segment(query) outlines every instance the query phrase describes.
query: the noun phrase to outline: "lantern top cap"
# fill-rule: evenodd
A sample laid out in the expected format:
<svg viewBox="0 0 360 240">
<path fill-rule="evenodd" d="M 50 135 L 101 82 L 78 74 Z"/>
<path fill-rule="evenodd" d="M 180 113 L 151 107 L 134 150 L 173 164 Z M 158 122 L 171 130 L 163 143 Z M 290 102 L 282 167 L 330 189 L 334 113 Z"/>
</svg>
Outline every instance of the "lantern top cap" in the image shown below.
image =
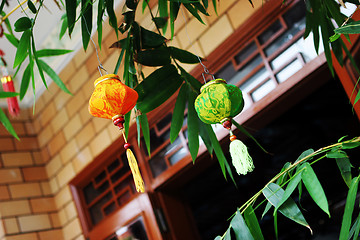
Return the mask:
<svg viewBox="0 0 360 240">
<path fill-rule="evenodd" d="M 120 81 L 120 79 L 118 75 L 114 74 L 107 74 L 105 75 L 104 75 L 100 77 L 94 81 L 94 85 L 95 87 L 100 83 L 107 80 L 114 79 Z"/>
<path fill-rule="evenodd" d="M 201 92 L 210 85 L 215 84 L 223 83 L 227 84 L 227 82 L 223 79 L 219 79 L 221 78 L 212 80 L 205 84 L 200 88 L 200 92 Z"/>
</svg>

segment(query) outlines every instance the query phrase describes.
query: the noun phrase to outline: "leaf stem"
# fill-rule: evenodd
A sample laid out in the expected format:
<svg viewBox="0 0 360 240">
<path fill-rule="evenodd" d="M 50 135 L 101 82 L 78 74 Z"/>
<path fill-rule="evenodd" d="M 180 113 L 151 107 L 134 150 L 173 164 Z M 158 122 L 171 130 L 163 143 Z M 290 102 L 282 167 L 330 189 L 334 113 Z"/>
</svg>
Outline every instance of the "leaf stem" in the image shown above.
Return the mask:
<svg viewBox="0 0 360 240">
<path fill-rule="evenodd" d="M 286 169 L 282 172 L 279 173 L 274 177 L 259 191 L 254 195 L 238 209 L 240 211 L 242 215 L 248 207 L 253 204 L 256 200 L 261 194 L 264 189 L 271 183 L 275 182 L 278 179 L 283 175 L 291 170 L 301 163 L 307 160 L 312 157 L 336 147 L 340 146 L 345 143 L 349 143 L 360 142 L 360 137 L 356 137 L 356 138 L 342 142 L 330 145 L 319 149 L 296 162 L 292 164 Z M 327 156 L 323 156 L 321 157 L 312 163 L 314 163 L 326 157 Z"/>
<path fill-rule="evenodd" d="M 7 14 L 3 17 L 0 19 L 0 25 L 12 14 L 19 8 L 29 0 L 25 0 L 22 2 L 18 4 L 20 5 L 18 5 Z"/>
</svg>

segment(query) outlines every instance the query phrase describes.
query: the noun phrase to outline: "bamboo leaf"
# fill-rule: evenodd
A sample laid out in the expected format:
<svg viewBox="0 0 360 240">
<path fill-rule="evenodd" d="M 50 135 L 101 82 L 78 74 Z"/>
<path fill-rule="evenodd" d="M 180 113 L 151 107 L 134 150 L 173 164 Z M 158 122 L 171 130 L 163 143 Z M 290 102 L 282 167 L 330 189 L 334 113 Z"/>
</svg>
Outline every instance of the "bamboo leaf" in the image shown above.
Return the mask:
<svg viewBox="0 0 360 240">
<path fill-rule="evenodd" d="M 135 89 L 139 93 L 138 104 L 138 108 L 143 112 L 141 113 L 146 113 L 154 109 L 159 106 L 175 93 L 175 91 L 179 88 L 183 81 L 178 73 L 176 68 L 172 65 L 168 65 L 156 70 L 141 82 Z"/>
<path fill-rule="evenodd" d="M 303 163 L 299 170 L 303 169 L 302 176 L 302 180 L 304 184 L 310 195 L 318 206 L 326 213 L 330 216 L 328 205 L 328 203 L 323 189 L 315 173 L 309 163 Z"/>
<path fill-rule="evenodd" d="M 28 51 L 30 44 L 31 31 L 29 30 L 25 30 L 27 31 L 24 31 L 20 39 L 17 49 L 14 62 L 14 68 L 23 62 L 28 54 Z"/>
<path fill-rule="evenodd" d="M 254 141 L 265 153 L 268 153 L 260 144 L 246 129 L 239 124 L 233 119 L 230 121 L 243 133 Z"/>
<path fill-rule="evenodd" d="M 213 146 L 212 146 L 210 138 L 205 126 L 205 122 L 204 124 L 200 119 L 198 120 L 199 124 L 199 133 L 210 155 L 214 154 L 213 153 Z"/>
<path fill-rule="evenodd" d="M 37 57 L 47 57 L 58 56 L 63 55 L 68 53 L 73 52 L 73 50 L 61 49 L 44 49 L 36 51 Z"/>
<path fill-rule="evenodd" d="M 353 235 L 353 237 L 354 235 L 353 240 L 357 240 L 359 235 L 360 229 L 360 213 L 359 216 L 357 218 L 357 222 L 354 223 L 354 226 L 355 230 Z"/>
<path fill-rule="evenodd" d="M 161 35 L 154 32 L 146 29 L 142 27 L 140 27 L 141 34 L 141 38 L 142 48 L 144 49 L 151 48 L 155 48 L 160 46 L 165 43 L 166 39 L 166 38 Z"/>
<path fill-rule="evenodd" d="M 131 111 L 130 111 L 124 115 L 124 129 L 126 138 L 128 138 L 129 128 L 131 115 Z"/>
<path fill-rule="evenodd" d="M 216 15 L 218 15 L 217 8 L 217 1 L 216 0 L 212 0 L 213 5 Z"/>
<path fill-rule="evenodd" d="M 163 30 L 163 34 L 165 34 L 167 29 L 168 15 L 168 1 L 166 0 L 158 0 L 158 7 L 160 18 L 157 18 L 153 19 L 153 20 L 158 28 L 160 28 Z"/>
<path fill-rule="evenodd" d="M 202 19 L 198 13 L 196 8 L 195 8 L 189 3 L 183 3 L 184 7 L 196 18 L 203 24 L 205 24 Z"/>
<path fill-rule="evenodd" d="M 188 88 L 187 84 L 183 84 L 180 89 L 179 93 L 177 97 L 173 113 L 170 130 L 170 142 L 173 143 L 178 136 L 179 133 L 183 125 L 184 117 L 185 106 L 187 101 L 188 93 Z"/>
<path fill-rule="evenodd" d="M 217 157 L 219 163 L 223 174 L 225 179 L 227 179 L 225 164 L 226 160 L 227 161 L 225 157 L 221 147 L 215 134 L 211 126 L 212 125 L 204 124 L 205 128 L 208 133 L 209 137 L 215 153 Z"/>
<path fill-rule="evenodd" d="M 336 158 L 336 162 L 341 174 L 343 179 L 348 187 L 350 187 L 351 182 L 352 178 L 351 169 L 351 164 L 349 158 L 345 157 L 347 158 Z"/>
<path fill-rule="evenodd" d="M 261 217 L 262 219 L 271 208 L 272 206 L 270 202 L 267 202 L 266 206 L 263 213 L 262 212 L 262 217 Z"/>
<path fill-rule="evenodd" d="M 244 218 L 247 225 L 254 239 L 259 240 L 263 240 L 264 238 L 259 224 L 256 216 L 254 210 L 250 204 L 249 208 L 248 206 L 244 212 Z"/>
<path fill-rule="evenodd" d="M 341 27 L 334 29 L 335 33 L 346 34 L 359 34 L 360 32 L 360 21 L 356 21 L 348 23 L 347 24 Z"/>
<path fill-rule="evenodd" d="M 166 48 L 159 48 L 155 49 L 151 49 L 140 51 L 135 55 L 135 61 L 143 65 L 148 66 L 163 66 L 171 63 L 170 54 L 168 49 Z"/>
<path fill-rule="evenodd" d="M 345 207 L 345 209 L 342 221 L 339 240 L 347 240 L 348 238 L 351 224 L 353 211 L 357 193 L 359 181 L 359 176 L 357 177 L 352 179 L 348 193 L 346 202 Z"/>
<path fill-rule="evenodd" d="M 60 78 L 52 68 L 43 61 L 39 59 L 39 64 L 45 72 L 54 82 L 56 84 L 60 87 L 61 90 L 67 93 L 72 95 L 70 91 L 67 88 Z"/>
<path fill-rule="evenodd" d="M 20 99 L 21 101 L 24 97 L 28 89 L 30 81 L 30 76 L 31 78 L 30 71 L 30 63 L 26 68 L 23 74 L 21 82 L 20 91 Z"/>
<path fill-rule="evenodd" d="M 278 185 L 274 183 L 271 183 L 266 186 L 262 192 L 266 198 L 275 208 L 278 207 L 279 212 L 280 212 L 286 217 L 294 221 L 299 224 L 304 226 L 310 229 L 311 232 L 311 229 L 309 225 L 306 221 L 300 210 L 297 206 L 295 202 L 290 198 L 288 198 L 279 208 L 279 204 L 284 194 L 284 190 Z"/>
<path fill-rule="evenodd" d="M 103 16 L 105 11 L 104 0 L 99 0 L 98 4 L 98 8 L 97 23 L 98 41 L 99 48 L 101 49 L 102 37 L 102 28 Z"/>
<path fill-rule="evenodd" d="M 19 95 L 19 93 L 15 92 L 10 92 L 0 91 L 0 98 L 4 98 L 15 97 Z"/>
<path fill-rule="evenodd" d="M 9 120 L 6 115 L 0 107 L 0 120 L 3 125 L 8 132 L 18 140 L 20 140 Z"/>
<path fill-rule="evenodd" d="M 114 1 L 112 0 L 105 0 L 105 4 L 106 10 L 108 14 L 109 18 L 109 22 L 110 26 L 114 28 L 116 34 L 118 37 L 118 34 L 117 19 L 114 10 Z"/>
<path fill-rule="evenodd" d="M 32 13 L 36 14 L 37 12 L 37 10 L 35 6 L 32 2 L 31 0 L 28 0 L 27 4 L 29 9 L 30 9 Z"/>
<path fill-rule="evenodd" d="M 36 64 L 38 68 L 39 72 L 39 74 L 42 80 L 45 87 L 48 88 L 47 85 L 44 75 L 43 70 L 38 60 L 39 60 L 37 54 L 35 46 L 35 42 L 33 34 L 31 36 L 32 51 L 35 61 Z"/>
<path fill-rule="evenodd" d="M 243 217 L 239 211 L 237 211 L 230 224 L 235 233 L 236 239 L 239 240 L 244 240 L 242 239 L 250 240 L 254 240 L 254 239 L 246 223 L 243 218 Z"/>
<path fill-rule="evenodd" d="M 177 2 L 170 1 L 170 22 L 171 34 L 171 38 L 173 38 L 175 30 L 174 28 L 175 26 L 175 21 L 177 18 L 179 11 L 181 3 Z"/>
<path fill-rule="evenodd" d="M 17 48 L 18 48 L 19 42 L 19 40 L 13 35 L 6 33 L 4 33 L 5 36 L 10 43 Z"/>
<path fill-rule="evenodd" d="M 86 51 L 87 48 L 89 43 L 92 30 L 92 4 L 87 0 L 81 0 L 81 7 L 82 11 L 81 18 L 81 23 L 82 41 L 84 50 Z"/>
<path fill-rule="evenodd" d="M 198 56 L 189 52 L 185 50 L 180 49 L 175 47 L 169 47 L 172 58 L 173 57 L 183 63 L 194 64 L 199 63 L 200 61 Z"/>
<path fill-rule="evenodd" d="M 333 151 L 327 152 L 326 157 L 329 158 L 344 158 L 348 157 L 346 153 L 342 151 L 336 150 L 337 151 Z"/>
<path fill-rule="evenodd" d="M 69 35 L 70 37 L 72 33 L 75 25 L 76 15 L 77 1 L 75 0 L 65 0 L 65 6 L 66 10 L 67 22 Z"/>
<path fill-rule="evenodd" d="M 6 0 L 1 0 L 0 9 L 0 14 L 2 12 L 6 2 Z"/>
<path fill-rule="evenodd" d="M 15 22 L 14 27 L 14 31 L 18 32 L 22 32 L 28 30 L 32 27 L 32 21 L 27 17 L 22 17 L 20 18 Z"/>
<path fill-rule="evenodd" d="M 138 116 L 140 124 L 141 124 L 141 128 L 142 130 L 143 136 L 148 153 L 148 156 L 151 156 L 150 145 L 150 132 L 149 128 L 148 119 L 146 115 L 147 114 L 140 114 L 142 115 Z"/>
<path fill-rule="evenodd" d="M 130 9 L 135 10 L 138 4 L 138 0 L 126 0 L 126 2 L 125 2 L 127 7 Z"/>
<path fill-rule="evenodd" d="M 188 100 L 189 98 L 188 105 L 188 145 L 190 153 L 192 157 L 193 163 L 195 163 L 199 148 L 199 136 L 198 117 L 196 111 L 194 107 L 194 102 L 196 98 L 196 94 L 190 89 L 188 93 Z M 187 85 L 186 83 L 187 87 L 190 87 Z"/>
<path fill-rule="evenodd" d="M 348 143 L 343 143 L 342 145 L 342 149 L 352 149 L 360 146 L 360 142 L 350 142 Z"/>
<path fill-rule="evenodd" d="M 230 225 L 226 232 L 223 239 L 226 240 L 231 240 L 231 227 Z"/>
<path fill-rule="evenodd" d="M 190 74 L 180 66 L 181 75 L 187 82 L 188 83 L 191 85 L 192 89 L 198 93 L 200 92 L 200 89 L 202 85 L 199 81 Z"/>
<path fill-rule="evenodd" d="M 67 28 L 68 28 L 68 22 L 66 16 L 65 17 L 62 21 L 62 24 L 60 30 L 59 36 L 59 40 L 61 40 L 65 33 Z"/>
<path fill-rule="evenodd" d="M 278 205 L 275 209 L 276 212 L 281 205 L 288 199 L 301 181 L 301 171 L 298 171 L 292 178 L 288 184 L 282 198 L 279 203 Z"/>
<path fill-rule="evenodd" d="M 296 163 L 308 156 L 313 153 L 314 153 L 314 150 L 313 149 L 310 149 L 306 150 L 299 156 L 295 162 Z M 306 161 L 310 160 L 312 158 L 308 158 Z"/>
</svg>

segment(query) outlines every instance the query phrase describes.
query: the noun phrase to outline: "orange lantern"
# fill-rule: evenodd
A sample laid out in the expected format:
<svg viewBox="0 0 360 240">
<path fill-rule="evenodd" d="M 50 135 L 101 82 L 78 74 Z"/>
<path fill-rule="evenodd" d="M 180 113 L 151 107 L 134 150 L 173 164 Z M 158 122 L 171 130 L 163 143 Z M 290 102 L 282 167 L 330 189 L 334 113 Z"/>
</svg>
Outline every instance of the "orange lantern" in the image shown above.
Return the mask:
<svg viewBox="0 0 360 240">
<path fill-rule="evenodd" d="M 89 112 L 94 116 L 103 118 L 112 119 L 113 123 L 122 131 L 125 142 L 124 146 L 133 176 L 137 191 L 141 193 L 145 191 L 144 183 L 135 157 L 130 149 L 131 145 L 127 141 L 123 130 L 124 116 L 127 113 L 134 107 L 138 99 L 138 95 L 136 91 L 122 83 L 121 82 L 118 75 L 112 74 L 107 74 L 97 79 L 94 83 L 95 89 L 89 101 Z"/>
</svg>

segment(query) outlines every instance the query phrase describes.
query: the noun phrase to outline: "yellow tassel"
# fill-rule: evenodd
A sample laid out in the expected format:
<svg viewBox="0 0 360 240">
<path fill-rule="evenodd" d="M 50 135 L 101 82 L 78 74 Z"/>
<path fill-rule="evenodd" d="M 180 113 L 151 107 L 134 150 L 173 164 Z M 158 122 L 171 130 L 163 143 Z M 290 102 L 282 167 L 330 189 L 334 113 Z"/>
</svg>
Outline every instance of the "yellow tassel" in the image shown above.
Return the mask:
<svg viewBox="0 0 360 240">
<path fill-rule="evenodd" d="M 145 192 L 145 188 L 143 180 L 138 166 L 137 161 L 134 154 L 133 153 L 130 149 L 127 149 L 126 152 L 129 164 L 133 177 L 137 192 Z"/>
</svg>

